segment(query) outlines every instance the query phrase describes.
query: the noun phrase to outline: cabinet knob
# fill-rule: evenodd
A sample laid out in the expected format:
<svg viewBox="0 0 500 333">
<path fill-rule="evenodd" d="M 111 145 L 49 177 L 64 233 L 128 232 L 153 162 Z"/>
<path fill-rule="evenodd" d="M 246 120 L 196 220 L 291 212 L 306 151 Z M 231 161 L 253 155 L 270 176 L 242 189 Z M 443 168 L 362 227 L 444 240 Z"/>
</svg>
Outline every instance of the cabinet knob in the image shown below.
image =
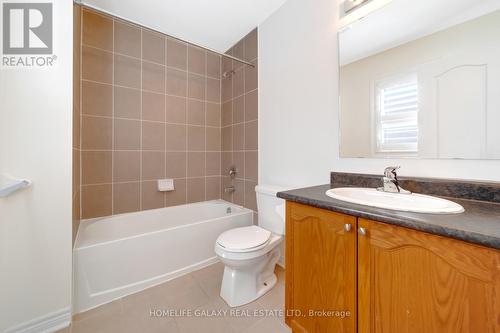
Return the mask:
<svg viewBox="0 0 500 333">
<path fill-rule="evenodd" d="M 350 223 L 346 223 L 344 226 L 345 233 L 346 232 L 352 231 L 351 230 L 352 227 Z"/>
<path fill-rule="evenodd" d="M 361 236 L 366 236 L 367 232 L 365 228 L 361 227 L 360 227 L 358 231 Z"/>
</svg>

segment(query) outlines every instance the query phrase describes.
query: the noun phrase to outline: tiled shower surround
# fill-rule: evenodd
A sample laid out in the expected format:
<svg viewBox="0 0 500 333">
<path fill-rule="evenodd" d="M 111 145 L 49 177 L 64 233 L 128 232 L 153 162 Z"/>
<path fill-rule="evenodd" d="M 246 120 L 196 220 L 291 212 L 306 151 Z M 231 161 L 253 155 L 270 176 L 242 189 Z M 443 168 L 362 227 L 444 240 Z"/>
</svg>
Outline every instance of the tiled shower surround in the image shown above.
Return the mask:
<svg viewBox="0 0 500 333">
<path fill-rule="evenodd" d="M 82 11 L 81 76 L 81 218 L 85 219 L 222 198 L 222 176 L 227 172 L 221 167 L 223 139 L 221 133 L 221 57 L 216 54 L 191 46 L 177 40 L 89 10 Z M 235 194 L 230 200 L 255 209 L 255 197 L 245 192 L 246 179 L 256 181 L 256 175 L 245 179 L 242 174 L 234 181 L 241 198 L 249 197 L 246 202 Z M 174 178 L 175 190 L 170 192 L 158 192 L 156 180 L 163 178 Z M 256 145 L 247 151 L 254 154 L 256 174 Z M 249 98 L 249 111 L 253 106 L 257 115 L 257 106 Z M 236 73 L 245 69 L 235 64 Z M 234 154 L 231 149 L 224 153 Z M 246 188 L 250 192 L 250 182 Z M 248 155 L 249 162 L 253 155 Z"/>
<path fill-rule="evenodd" d="M 221 60 L 219 56 L 159 34 L 83 9 L 82 25 L 82 73 L 81 90 L 82 94 L 81 155 L 82 171 L 81 210 L 82 218 L 91 218 L 220 198 L 221 131 L 220 126 L 220 74 Z M 174 178 L 175 190 L 171 192 L 158 192 L 156 179 Z"/>
<path fill-rule="evenodd" d="M 258 179 L 258 71 L 258 33 L 256 28 L 230 49 L 227 53 L 255 64 L 255 67 L 247 66 L 226 58 L 222 59 L 222 73 L 230 73 L 229 77 L 222 78 L 222 174 L 223 187 L 234 186 L 236 192 L 230 193 L 223 192 L 224 199 L 257 211 L 255 189 Z M 233 180 L 229 176 L 229 171 L 232 166 L 236 169 L 236 176 Z"/>
</svg>

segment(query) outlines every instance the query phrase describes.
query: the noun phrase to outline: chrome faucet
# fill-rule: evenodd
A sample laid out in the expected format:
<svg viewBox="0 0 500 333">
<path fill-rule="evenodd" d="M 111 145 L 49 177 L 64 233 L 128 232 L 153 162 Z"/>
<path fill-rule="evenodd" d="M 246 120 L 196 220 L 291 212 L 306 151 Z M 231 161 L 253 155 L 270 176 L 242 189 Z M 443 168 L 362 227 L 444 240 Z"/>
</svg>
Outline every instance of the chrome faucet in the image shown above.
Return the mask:
<svg viewBox="0 0 500 333">
<path fill-rule="evenodd" d="M 398 179 L 396 169 L 397 171 L 400 167 L 401 166 L 397 166 L 393 167 L 386 167 L 384 171 L 384 177 L 382 177 L 383 185 L 383 187 L 380 187 L 376 189 L 380 191 L 392 193 L 411 194 L 411 192 L 406 190 L 401 187 L 400 187 Z"/>
</svg>

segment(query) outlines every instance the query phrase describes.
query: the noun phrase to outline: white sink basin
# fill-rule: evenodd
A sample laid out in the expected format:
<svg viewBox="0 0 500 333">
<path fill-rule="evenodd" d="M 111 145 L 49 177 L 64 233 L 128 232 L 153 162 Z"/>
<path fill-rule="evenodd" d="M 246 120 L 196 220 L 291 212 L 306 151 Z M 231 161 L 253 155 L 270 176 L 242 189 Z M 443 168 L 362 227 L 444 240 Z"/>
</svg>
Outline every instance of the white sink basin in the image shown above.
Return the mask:
<svg viewBox="0 0 500 333">
<path fill-rule="evenodd" d="M 448 214 L 453 213 L 460 213 L 464 212 L 464 208 L 460 205 L 454 202 L 448 200 L 421 194 L 409 194 L 389 193 L 370 188 L 337 188 L 326 191 L 326 195 L 335 199 L 357 204 L 393 210 L 423 213 Z"/>
</svg>

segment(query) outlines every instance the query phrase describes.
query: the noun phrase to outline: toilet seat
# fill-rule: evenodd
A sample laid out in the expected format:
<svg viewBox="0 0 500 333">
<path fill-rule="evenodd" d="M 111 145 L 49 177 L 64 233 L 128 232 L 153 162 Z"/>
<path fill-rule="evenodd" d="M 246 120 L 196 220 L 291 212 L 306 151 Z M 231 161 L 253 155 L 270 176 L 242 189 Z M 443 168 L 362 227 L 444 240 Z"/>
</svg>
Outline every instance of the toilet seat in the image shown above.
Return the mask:
<svg viewBox="0 0 500 333">
<path fill-rule="evenodd" d="M 252 226 L 236 228 L 226 231 L 219 236 L 216 243 L 225 250 L 231 252 L 249 252 L 258 250 L 264 247 L 268 244 L 271 237 L 271 232 L 258 226 Z"/>
</svg>

